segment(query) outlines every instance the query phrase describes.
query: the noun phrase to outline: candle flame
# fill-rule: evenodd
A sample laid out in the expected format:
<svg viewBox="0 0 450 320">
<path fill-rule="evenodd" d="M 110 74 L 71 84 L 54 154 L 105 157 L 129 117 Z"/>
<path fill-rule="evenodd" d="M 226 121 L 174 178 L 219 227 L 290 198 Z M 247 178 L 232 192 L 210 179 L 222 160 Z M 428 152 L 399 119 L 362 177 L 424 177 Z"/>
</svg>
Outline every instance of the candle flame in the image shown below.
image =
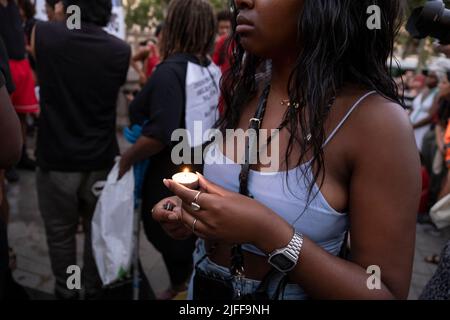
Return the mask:
<svg viewBox="0 0 450 320">
<path fill-rule="evenodd" d="M 189 173 L 190 172 L 188 168 L 186 168 L 182 171 L 185 173 Z"/>
</svg>

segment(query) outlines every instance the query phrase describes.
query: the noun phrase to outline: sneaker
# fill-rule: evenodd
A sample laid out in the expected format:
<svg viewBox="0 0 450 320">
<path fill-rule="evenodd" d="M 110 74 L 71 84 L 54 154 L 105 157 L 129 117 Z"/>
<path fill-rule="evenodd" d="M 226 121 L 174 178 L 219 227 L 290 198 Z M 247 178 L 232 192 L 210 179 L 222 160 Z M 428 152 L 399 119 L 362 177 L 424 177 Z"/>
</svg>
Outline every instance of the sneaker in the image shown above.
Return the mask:
<svg viewBox="0 0 450 320">
<path fill-rule="evenodd" d="M 15 183 L 19 181 L 20 179 L 20 178 L 17 172 L 13 167 L 12 169 L 6 170 L 5 175 L 6 180 L 10 183 Z"/>
</svg>

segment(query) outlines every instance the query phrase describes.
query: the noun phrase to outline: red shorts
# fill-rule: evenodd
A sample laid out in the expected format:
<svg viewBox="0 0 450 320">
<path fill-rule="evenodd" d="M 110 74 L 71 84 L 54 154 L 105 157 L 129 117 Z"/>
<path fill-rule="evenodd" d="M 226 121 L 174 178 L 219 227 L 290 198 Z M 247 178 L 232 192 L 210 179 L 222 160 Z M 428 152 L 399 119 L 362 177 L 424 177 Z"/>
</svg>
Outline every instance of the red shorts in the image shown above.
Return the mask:
<svg viewBox="0 0 450 320">
<path fill-rule="evenodd" d="M 36 97 L 35 90 L 35 83 L 33 77 L 31 68 L 28 59 L 22 60 L 9 60 L 9 64 L 13 81 L 16 89 L 11 95 L 11 100 L 14 107 L 17 113 L 26 114 L 39 112 L 39 104 Z"/>
</svg>

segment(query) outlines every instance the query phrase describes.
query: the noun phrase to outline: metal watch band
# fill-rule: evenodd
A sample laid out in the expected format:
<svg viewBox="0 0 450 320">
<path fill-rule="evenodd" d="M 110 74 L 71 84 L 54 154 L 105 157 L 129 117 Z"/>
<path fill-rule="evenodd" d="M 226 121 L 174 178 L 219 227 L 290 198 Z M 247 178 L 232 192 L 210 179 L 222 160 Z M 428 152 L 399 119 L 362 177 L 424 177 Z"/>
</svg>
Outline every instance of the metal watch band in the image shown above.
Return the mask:
<svg viewBox="0 0 450 320">
<path fill-rule="evenodd" d="M 291 256 L 294 260 L 298 262 L 298 261 L 303 244 L 303 237 L 300 233 L 295 233 L 291 241 L 286 248 L 285 252 Z"/>
</svg>

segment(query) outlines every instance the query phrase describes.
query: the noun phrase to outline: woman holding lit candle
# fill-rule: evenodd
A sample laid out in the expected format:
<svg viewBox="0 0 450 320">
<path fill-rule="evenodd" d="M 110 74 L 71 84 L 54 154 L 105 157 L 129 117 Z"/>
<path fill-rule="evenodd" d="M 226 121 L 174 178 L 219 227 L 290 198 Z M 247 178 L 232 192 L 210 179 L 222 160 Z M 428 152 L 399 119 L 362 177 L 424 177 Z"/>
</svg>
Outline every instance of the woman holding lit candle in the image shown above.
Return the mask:
<svg viewBox="0 0 450 320">
<path fill-rule="evenodd" d="M 189 189 L 194 190 L 198 189 L 199 185 L 199 179 L 197 174 L 189 172 L 189 168 L 188 170 L 187 168 L 183 170 L 183 172 L 175 174 L 172 178 L 172 180 L 184 186 Z"/>
<path fill-rule="evenodd" d="M 143 184 L 142 205 L 142 216 L 147 237 L 161 253 L 168 269 L 172 286 L 170 290 L 161 295 L 159 299 L 169 299 L 185 289 L 192 270 L 192 254 L 196 239 L 192 236 L 184 241 L 176 241 L 169 237 L 151 217 L 149 213 L 156 203 L 172 194 L 162 183 L 163 178 L 171 177 L 185 169 L 185 165 L 175 164 L 171 157 L 172 151 L 179 141 L 172 141 L 172 134 L 179 129 L 191 131 L 195 121 L 202 122 L 204 130 L 210 129 L 217 120 L 216 112 L 219 96 L 218 88 L 221 76 L 220 69 L 209 60 L 208 55 L 214 43 L 216 28 L 215 18 L 212 7 L 207 0 L 173 0 L 170 4 L 162 33 L 161 51 L 162 61 L 155 70 L 147 83 L 130 106 L 131 124 L 142 126 L 142 135 L 130 149 L 124 153 L 120 163 L 120 177 L 129 170 L 133 164 L 144 159 L 150 159 L 150 165 Z M 195 187 L 196 174 L 183 173 L 173 178 L 180 178 L 182 183 L 191 188 Z M 203 141 L 189 141 L 188 149 L 201 146 Z M 201 168 L 188 167 L 191 171 L 202 169 Z"/>
<path fill-rule="evenodd" d="M 261 125 L 262 129 L 280 129 L 279 139 L 281 168 L 270 175 L 261 173 L 265 166 L 258 163 L 249 168 L 239 165 L 235 155 L 226 148 L 215 147 L 206 156 L 209 160 L 223 156 L 231 160 L 223 165 L 205 160 L 204 177 L 200 177 L 200 191 L 193 191 L 171 180 L 164 180 L 165 185 L 178 196 L 164 200 L 155 206 L 153 216 L 171 236 L 182 239 L 196 233 L 200 238 L 194 256 L 195 270 L 190 287 L 190 299 L 235 299 L 244 297 L 278 299 L 404 299 L 408 296 L 414 251 L 415 221 L 420 193 L 420 164 L 412 130 L 406 114 L 400 106 L 395 84 L 385 64 L 391 54 L 401 11 L 399 0 L 376 1 L 381 9 L 381 30 L 369 30 L 365 13 L 373 0 L 234 0 L 234 40 L 237 45 L 232 63 L 232 69 L 221 86 L 227 108 L 219 126 L 220 130 L 241 129 Z M 370 290 L 368 268 L 371 264 L 381 269 L 380 290 Z M 345 260 L 339 253 L 350 230 L 352 261 Z M 272 63 L 271 74 L 264 77 L 254 77 L 257 71 L 268 58 Z M 168 201 L 176 208 L 168 212 L 163 206 Z"/>
</svg>

